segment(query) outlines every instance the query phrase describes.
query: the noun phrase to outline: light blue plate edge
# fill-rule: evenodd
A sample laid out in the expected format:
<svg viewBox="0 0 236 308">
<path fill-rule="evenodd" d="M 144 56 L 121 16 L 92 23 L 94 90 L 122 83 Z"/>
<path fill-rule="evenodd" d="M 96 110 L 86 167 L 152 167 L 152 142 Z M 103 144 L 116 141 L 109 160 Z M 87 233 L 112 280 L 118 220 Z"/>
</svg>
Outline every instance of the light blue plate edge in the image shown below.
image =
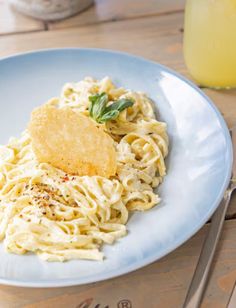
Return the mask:
<svg viewBox="0 0 236 308">
<path fill-rule="evenodd" d="M 36 282 L 34 281 L 26 281 L 11 279 L 5 279 L 0 276 L 0 284 L 21 287 L 44 288 L 68 287 L 69 286 L 82 285 L 107 280 L 126 274 L 143 267 L 160 259 L 168 254 L 180 246 L 194 235 L 209 219 L 215 211 L 220 203 L 229 184 L 231 176 L 233 160 L 233 151 L 231 139 L 229 131 L 224 119 L 217 108 L 208 96 L 193 83 L 179 73 L 165 66 L 154 61 L 150 60 L 124 52 L 107 49 L 93 48 L 84 48 L 69 47 L 65 48 L 56 48 L 42 49 L 16 54 L 9 56 L 0 58 L 0 63 L 11 58 L 23 57 L 35 54 L 59 52 L 64 51 L 72 51 L 106 53 L 132 58 L 132 59 L 143 62 L 143 64 L 151 64 L 162 69 L 183 81 L 198 92 L 208 103 L 217 117 L 221 125 L 226 142 L 227 152 L 227 162 L 225 176 L 223 184 L 213 205 L 209 211 L 205 213 L 205 215 L 194 227 L 191 233 L 185 232 L 182 237 L 175 240 L 168 250 L 163 253 L 154 252 L 154 253 L 139 262 L 116 271 L 98 276 L 94 279 L 91 278 L 85 279 L 81 282 L 77 279 L 67 279 L 46 281 L 42 280 Z"/>
</svg>

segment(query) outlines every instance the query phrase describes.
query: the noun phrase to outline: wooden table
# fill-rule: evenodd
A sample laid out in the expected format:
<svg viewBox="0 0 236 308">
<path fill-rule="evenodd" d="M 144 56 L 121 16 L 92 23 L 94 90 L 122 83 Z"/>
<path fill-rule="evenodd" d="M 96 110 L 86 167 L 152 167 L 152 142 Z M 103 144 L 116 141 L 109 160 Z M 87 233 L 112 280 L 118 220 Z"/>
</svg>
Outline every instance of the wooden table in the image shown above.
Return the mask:
<svg viewBox="0 0 236 308">
<path fill-rule="evenodd" d="M 79 15 L 60 22 L 50 23 L 45 23 L 31 19 L 9 9 L 5 0 L 0 0 L 0 57 L 36 49 L 59 47 L 95 47 L 113 49 L 129 52 L 138 55 L 157 61 L 170 67 L 190 78 L 184 63 L 182 49 L 184 5 L 185 0 L 97 0 L 95 5 Z M 49 289 L 34 289 L 0 286 L 0 308 L 25 307 L 42 307 L 103 308 L 108 307 L 131 308 L 176 308 L 181 307 L 192 277 L 197 261 L 209 224 L 206 224 L 193 238 L 172 253 L 158 261 L 144 268 L 118 278 L 103 282 L 76 287 Z M 215 257 L 211 275 L 202 306 L 208 308 L 226 307 L 232 289 L 236 278 L 236 198 L 233 199 L 225 221 L 223 234 Z M 236 123 L 236 90 L 228 91 L 217 91 L 209 89 L 202 89 L 213 100 L 222 113 L 229 127 Z"/>
</svg>

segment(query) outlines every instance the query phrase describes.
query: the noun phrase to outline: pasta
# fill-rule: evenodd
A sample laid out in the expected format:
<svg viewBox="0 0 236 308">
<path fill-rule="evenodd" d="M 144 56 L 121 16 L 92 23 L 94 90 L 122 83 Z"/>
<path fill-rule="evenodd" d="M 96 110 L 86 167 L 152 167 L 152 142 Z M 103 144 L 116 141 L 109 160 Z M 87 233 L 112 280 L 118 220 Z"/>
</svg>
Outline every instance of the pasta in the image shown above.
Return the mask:
<svg viewBox="0 0 236 308">
<path fill-rule="evenodd" d="M 109 178 L 98 176 L 85 176 L 71 175 L 47 163 L 40 163 L 37 159 L 32 147 L 31 137 L 28 131 L 23 132 L 21 138 L 11 138 L 8 144 L 0 147 L 0 240 L 4 241 L 4 246 L 8 252 L 19 254 L 30 252 L 35 253 L 45 260 L 52 261 L 64 261 L 72 259 L 80 259 L 101 260 L 105 257 L 101 251 L 101 244 L 112 244 L 127 233 L 126 227 L 129 211 L 143 211 L 151 208 L 160 202 L 159 196 L 152 190 L 159 185 L 166 173 L 166 169 L 164 160 L 168 153 L 168 139 L 165 123 L 156 120 L 152 104 L 145 94 L 115 87 L 110 79 L 107 77 L 101 80 L 87 78 L 77 83 L 69 83 L 64 86 L 60 97 L 53 98 L 46 104 L 61 108 L 70 108 L 89 117 L 89 96 L 98 93 L 104 92 L 108 94 L 110 101 L 120 98 L 131 98 L 135 101 L 133 106 L 121 112 L 117 119 L 98 125 L 113 138 L 117 157 L 117 170 L 115 175 Z"/>
</svg>

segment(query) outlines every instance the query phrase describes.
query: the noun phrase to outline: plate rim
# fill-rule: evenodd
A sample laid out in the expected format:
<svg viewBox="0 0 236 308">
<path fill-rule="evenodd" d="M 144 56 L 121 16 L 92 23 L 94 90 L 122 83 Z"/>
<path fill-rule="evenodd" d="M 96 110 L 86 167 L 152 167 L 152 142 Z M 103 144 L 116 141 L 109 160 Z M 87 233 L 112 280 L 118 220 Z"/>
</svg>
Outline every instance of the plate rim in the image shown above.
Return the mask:
<svg viewBox="0 0 236 308">
<path fill-rule="evenodd" d="M 26 280 L 28 281 L 13 279 L 7 279 L 0 276 L 0 284 L 11 286 L 37 288 L 50 288 L 74 286 L 98 282 L 118 277 L 142 268 L 154 262 L 159 260 L 183 244 L 199 231 L 216 210 L 224 195 L 224 193 L 228 186 L 230 180 L 233 161 L 233 151 L 231 139 L 229 131 L 224 119 L 220 112 L 209 97 L 198 87 L 193 82 L 189 80 L 181 74 L 170 68 L 158 62 L 125 52 L 110 49 L 96 48 L 88 48 L 67 47 L 63 48 L 50 48 L 33 50 L 25 52 L 18 53 L 0 58 L 0 67 L 2 62 L 12 59 L 31 55 L 67 51 L 74 51 L 107 53 L 131 58 L 145 63 L 154 65 L 176 77 L 185 83 L 196 91 L 203 97 L 217 117 L 220 123 L 221 129 L 226 141 L 226 148 L 228 151 L 228 156 L 229 160 L 227 162 L 225 176 L 223 184 L 210 210 L 205 213 L 205 214 L 192 230 L 191 234 L 188 233 L 183 236 L 174 242 L 170 247 L 160 254 L 161 253 L 155 253 L 131 265 L 122 268 L 118 270 L 99 275 L 98 277 L 83 278 L 82 281 L 80 277 L 63 279 L 41 280 L 37 281 L 33 280 Z"/>
</svg>

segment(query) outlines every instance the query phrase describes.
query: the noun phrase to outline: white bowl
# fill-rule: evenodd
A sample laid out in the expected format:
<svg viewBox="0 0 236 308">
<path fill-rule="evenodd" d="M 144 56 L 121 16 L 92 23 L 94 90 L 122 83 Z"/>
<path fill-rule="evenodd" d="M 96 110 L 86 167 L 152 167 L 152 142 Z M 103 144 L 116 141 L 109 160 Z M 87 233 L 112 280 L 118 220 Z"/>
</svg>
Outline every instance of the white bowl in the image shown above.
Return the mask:
<svg viewBox="0 0 236 308">
<path fill-rule="evenodd" d="M 232 148 L 230 136 L 222 116 L 206 95 L 189 81 L 173 71 L 161 65 L 144 59 L 121 53 L 94 49 L 59 49 L 34 52 L 7 58 L 0 60 L 0 91 L 1 95 L 0 112 L 0 142 L 5 144 L 10 136 L 18 136 L 26 126 L 33 108 L 43 103 L 49 98 L 58 94 L 64 82 L 81 80 L 86 76 L 92 76 L 99 79 L 107 75 L 119 86 L 147 93 L 156 105 L 160 118 L 168 124 L 168 131 L 170 138 L 170 151 L 167 161 L 168 173 L 158 191 L 162 200 L 161 204 L 144 213 L 135 212 L 131 215 L 127 225 L 128 235 L 118 241 L 113 245 L 104 245 L 102 249 L 107 258 L 102 262 L 80 260 L 63 263 L 48 263 L 41 260 L 35 255 L 29 254 L 21 256 L 6 253 L 0 243 L 0 283 L 22 286 L 35 287 L 55 287 L 81 284 L 98 281 L 124 274 L 148 264 L 166 255 L 192 236 L 208 220 L 215 210 L 223 196 L 231 175 L 232 157 Z"/>
<path fill-rule="evenodd" d="M 93 2 L 93 0 L 9 0 L 10 4 L 14 7 L 19 11 L 29 16 L 43 20 L 57 20 L 66 18 L 76 14 L 89 7 Z"/>
</svg>

